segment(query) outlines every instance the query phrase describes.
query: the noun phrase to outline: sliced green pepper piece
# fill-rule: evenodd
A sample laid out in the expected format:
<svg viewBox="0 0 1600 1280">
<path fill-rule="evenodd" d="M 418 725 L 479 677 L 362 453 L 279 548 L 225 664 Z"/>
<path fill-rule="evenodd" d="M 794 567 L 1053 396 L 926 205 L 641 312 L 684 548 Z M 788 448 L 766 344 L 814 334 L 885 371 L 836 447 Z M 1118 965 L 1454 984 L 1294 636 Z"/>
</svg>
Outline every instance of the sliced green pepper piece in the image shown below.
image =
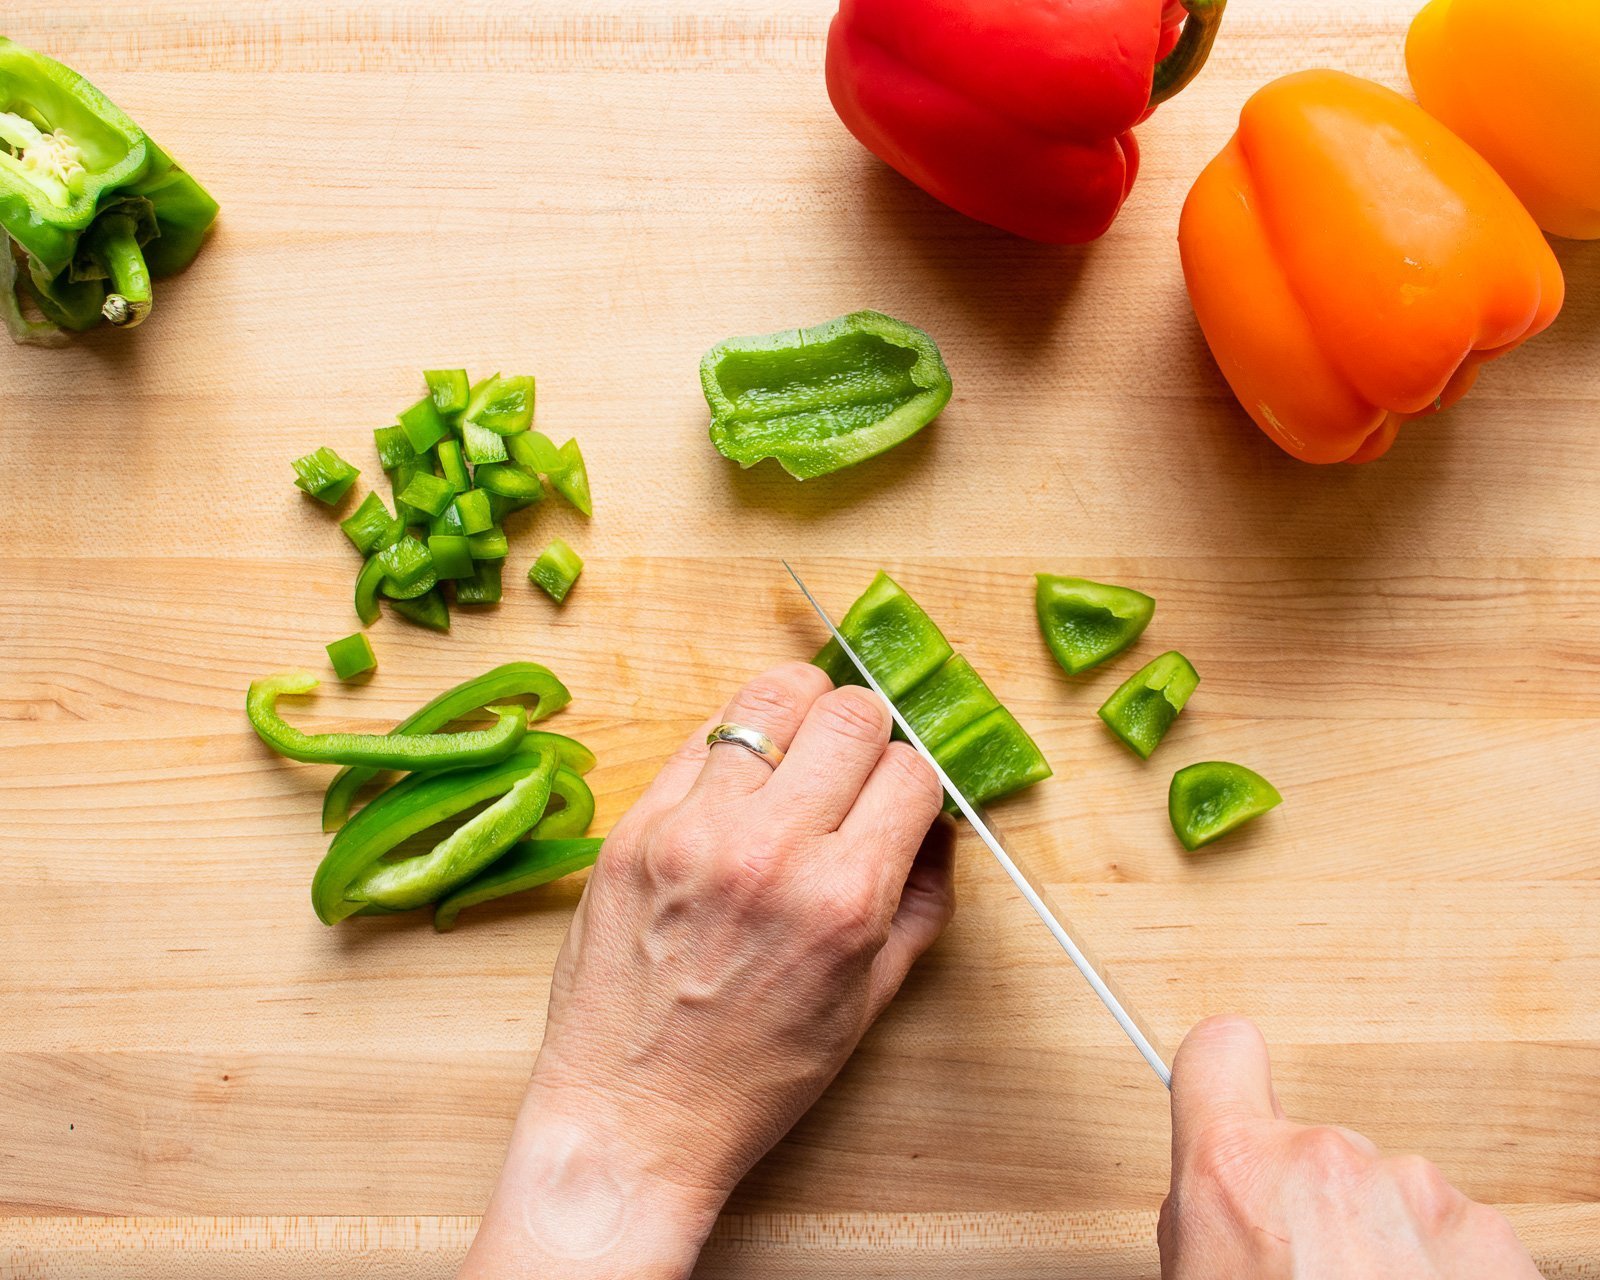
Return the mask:
<svg viewBox="0 0 1600 1280">
<path fill-rule="evenodd" d="M 465 422 L 497 434 L 507 436 L 528 430 L 533 417 L 535 400 L 535 379 L 527 376 L 504 377 L 498 374 L 473 386 L 465 413 Z"/>
<path fill-rule="evenodd" d="M 1101 707 L 1098 714 L 1111 730 L 1142 759 L 1147 759 L 1176 719 L 1199 683 L 1199 676 L 1192 664 L 1180 653 L 1171 650 L 1150 662 L 1115 691 Z"/>
<path fill-rule="evenodd" d="M 471 480 L 462 453 L 461 445 L 453 438 L 440 441 L 435 450 L 442 476 L 452 487 L 458 496 L 471 489 Z"/>
<path fill-rule="evenodd" d="M 514 513 L 537 505 L 544 498 L 542 487 L 538 493 L 528 497 L 514 498 L 494 493 L 488 493 L 492 520 L 496 524 L 504 524 L 508 516 Z"/>
<path fill-rule="evenodd" d="M 456 497 L 454 505 L 463 533 L 470 535 L 486 532 L 495 525 L 490 502 L 491 495 L 481 490 L 472 489 Z"/>
<path fill-rule="evenodd" d="M 597 838 L 538 840 L 523 841 L 485 871 L 444 898 L 435 909 L 434 926 L 439 933 L 449 931 L 455 926 L 460 912 L 465 908 L 532 889 L 565 877 L 593 865 L 604 842 Z"/>
<path fill-rule="evenodd" d="M 951 646 L 931 619 L 891 577 L 880 571 L 866 590 L 840 620 L 839 630 L 889 697 L 896 701 L 914 686 L 929 677 L 954 655 Z M 853 666 L 831 639 L 813 660 L 837 685 L 862 683 Z"/>
<path fill-rule="evenodd" d="M 1050 650 L 1061 667 L 1069 674 L 1079 674 L 1123 650 L 1141 634 L 1153 616 L 1155 600 L 1131 588 L 1039 573 L 1036 588 L 1036 609 L 1040 626 Z"/>
<path fill-rule="evenodd" d="M 500 603 L 503 592 L 503 560 L 488 560 L 475 563 L 473 575 L 455 580 L 455 600 L 458 605 L 478 605 Z"/>
<path fill-rule="evenodd" d="M 552 804 L 559 799 L 559 807 L 548 809 L 530 835 L 531 839 L 560 838 L 583 835 L 593 820 L 596 806 L 593 792 L 581 776 L 564 761 L 556 774 L 552 787 Z"/>
<path fill-rule="evenodd" d="M 418 596 L 392 599 L 391 606 L 396 612 L 410 621 L 437 631 L 449 632 L 450 624 L 448 606 L 436 585 Z"/>
<path fill-rule="evenodd" d="M 1281 803 L 1283 797 L 1266 779 L 1244 766 L 1227 762 L 1200 762 L 1181 769 L 1174 775 L 1169 791 L 1169 816 L 1173 830 L 1188 851 L 1194 851 Z"/>
<path fill-rule="evenodd" d="M 896 702 L 897 707 L 925 746 L 934 751 L 957 732 L 1000 707 L 999 701 L 966 659 L 958 654 L 948 659 L 934 674 L 915 686 Z"/>
<path fill-rule="evenodd" d="M 557 763 L 552 755 L 542 760 L 539 767 L 516 782 L 505 795 L 452 831 L 427 854 L 398 861 L 378 863 L 346 889 L 345 900 L 376 905 L 389 911 L 406 911 L 431 903 L 468 881 L 499 859 L 519 838 L 535 826 L 547 804 Z"/>
<path fill-rule="evenodd" d="M 392 545 L 379 553 L 379 559 L 384 568 L 387 585 L 397 588 L 409 588 L 432 573 L 432 561 L 428 549 L 419 539 L 407 534 Z"/>
<path fill-rule="evenodd" d="M 295 460 L 292 465 L 297 475 L 295 486 L 327 505 L 336 505 L 347 493 L 361 472 L 344 460 L 334 451 L 326 447 L 320 447 L 311 453 Z"/>
<path fill-rule="evenodd" d="M 951 780 L 972 803 L 981 804 L 1001 798 L 1051 776 L 1052 770 L 1039 748 L 1007 709 L 999 707 L 954 734 L 932 752 Z"/>
<path fill-rule="evenodd" d="M 587 470 L 576 440 L 570 439 L 561 446 L 559 453 L 561 469 L 551 474 L 550 479 L 553 488 L 586 517 L 592 515 L 592 502 Z"/>
<path fill-rule="evenodd" d="M 391 515 L 386 505 L 376 492 L 369 492 L 355 511 L 339 525 L 353 544 L 363 555 L 392 546 L 404 535 L 404 524 Z"/>
<path fill-rule="evenodd" d="M 348 680 L 356 676 L 376 669 L 378 664 L 366 634 L 358 632 L 330 643 L 325 647 L 338 679 Z"/>
<path fill-rule="evenodd" d="M 428 526 L 429 536 L 465 536 L 464 528 L 457 505 L 453 502 L 440 516 L 430 518 Z"/>
<path fill-rule="evenodd" d="M 859 311 L 811 328 L 728 340 L 709 350 L 701 362 L 701 385 L 712 414 L 711 438 L 718 451 L 745 468 L 772 457 L 793 477 L 804 480 L 855 465 L 902 443 L 932 421 L 951 398 L 952 381 L 935 342 L 922 330 L 875 311 Z"/>
<path fill-rule="evenodd" d="M 438 535 L 428 538 L 428 549 L 435 573 L 439 579 L 457 579 L 469 577 L 473 574 L 473 561 L 469 541 L 465 536 L 451 535 Z"/>
<path fill-rule="evenodd" d="M 424 377 L 434 404 L 439 413 L 448 419 L 453 419 L 463 413 L 467 407 L 469 394 L 469 382 L 466 370 L 433 370 L 424 372 Z"/>
<path fill-rule="evenodd" d="M 437 517 L 450 505 L 456 492 L 448 480 L 419 470 L 412 477 L 400 495 L 399 500 L 408 506 L 432 516 Z"/>
<path fill-rule="evenodd" d="M 401 464 L 389 472 L 390 486 L 397 518 L 406 526 L 421 524 L 429 518 L 428 513 L 407 505 L 401 497 L 417 475 L 426 473 L 424 461 L 419 458 Z"/>
<path fill-rule="evenodd" d="M 380 612 L 378 601 L 378 590 L 385 577 L 385 568 L 379 554 L 375 553 L 367 557 L 355 580 L 354 603 L 356 612 L 363 625 L 370 625 L 378 619 Z"/>
<path fill-rule="evenodd" d="M 474 473 L 474 479 L 480 489 L 509 498 L 534 502 L 542 498 L 543 489 L 538 476 L 513 463 L 498 463 L 479 466 Z"/>
<path fill-rule="evenodd" d="M 412 447 L 418 455 L 425 454 L 449 435 L 449 427 L 430 396 L 422 399 L 399 415 L 398 421 Z"/>
<path fill-rule="evenodd" d="M 429 735 L 454 721 L 493 704 L 524 698 L 532 700 L 526 710 L 526 724 L 531 725 L 556 713 L 570 702 L 571 696 L 564 684 L 546 666 L 525 662 L 504 664 L 443 691 L 396 725 L 390 732 L 396 735 Z M 377 776 L 379 770 L 354 768 L 342 770 L 330 783 L 324 798 L 322 817 L 324 831 L 336 830 L 348 817 L 355 797 L 363 786 Z M 594 765 L 594 756 L 571 739 L 543 733 L 533 735 L 531 745 L 559 749 L 564 764 L 582 774 Z"/>
<path fill-rule="evenodd" d="M 513 460 L 532 471 L 547 476 L 553 476 L 566 469 L 568 464 L 563 459 L 560 451 L 548 437 L 538 431 L 530 430 L 506 438 L 506 446 Z"/>
<path fill-rule="evenodd" d="M 466 458 L 474 467 L 505 462 L 509 457 L 504 437 L 469 421 L 463 424 L 462 431 L 463 446 Z"/>
<path fill-rule="evenodd" d="M 522 707 L 488 707 L 499 718 L 492 728 L 433 735 L 335 733 L 309 736 L 285 722 L 275 708 L 279 697 L 309 694 L 320 682 L 308 673 L 289 673 L 253 681 L 247 692 L 247 715 L 259 738 L 279 754 L 302 762 L 356 765 L 369 768 L 414 771 L 464 768 L 499 761 L 510 754 L 526 734 L 526 720 Z"/>
<path fill-rule="evenodd" d="M 583 569 L 583 560 L 563 539 L 555 538 L 541 553 L 529 572 L 529 578 L 557 603 L 563 602 Z"/>
<path fill-rule="evenodd" d="M 509 553 L 509 541 L 503 529 L 496 526 L 482 533 L 470 535 L 468 539 L 471 556 L 476 561 L 505 559 Z"/>
<path fill-rule="evenodd" d="M 416 463 L 419 454 L 412 447 L 404 429 L 398 426 L 375 428 L 374 438 L 382 469 L 389 473 L 403 465 Z"/>
</svg>

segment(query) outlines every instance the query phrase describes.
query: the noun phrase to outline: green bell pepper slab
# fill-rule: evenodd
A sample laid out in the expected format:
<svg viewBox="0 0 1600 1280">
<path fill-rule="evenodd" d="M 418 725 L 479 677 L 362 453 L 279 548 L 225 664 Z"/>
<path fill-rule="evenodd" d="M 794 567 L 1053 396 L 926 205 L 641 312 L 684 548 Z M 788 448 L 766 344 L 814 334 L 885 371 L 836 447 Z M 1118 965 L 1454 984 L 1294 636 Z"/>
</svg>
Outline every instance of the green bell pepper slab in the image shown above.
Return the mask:
<svg viewBox="0 0 1600 1280">
<path fill-rule="evenodd" d="M 534 839 L 521 842 L 489 868 L 442 899 L 435 910 L 434 927 L 439 932 L 449 931 L 455 926 L 460 912 L 465 908 L 532 889 L 565 877 L 593 865 L 604 842 L 597 838 Z"/>
<path fill-rule="evenodd" d="M 895 580 L 880 571 L 866 590 L 838 622 L 839 630 L 889 697 L 897 701 L 915 685 L 928 678 L 953 656 L 953 650 L 937 626 Z M 838 685 L 861 683 L 854 667 L 831 638 L 812 660 Z"/>
<path fill-rule="evenodd" d="M 358 632 L 335 641 L 325 647 L 338 679 L 348 680 L 356 676 L 376 669 L 378 664 L 369 640 L 364 633 Z"/>
<path fill-rule="evenodd" d="M 390 514 L 387 506 L 376 492 L 369 492 L 355 511 L 348 517 L 340 522 L 340 526 L 357 550 L 365 556 L 375 551 L 383 550 L 399 541 L 405 532 L 404 524 Z"/>
<path fill-rule="evenodd" d="M 389 732 L 394 735 L 427 735 L 492 704 L 521 699 L 531 700 L 524 713 L 529 726 L 556 713 L 571 701 L 570 691 L 546 666 L 528 662 L 506 663 L 447 689 L 410 714 Z M 334 831 L 347 820 L 357 792 L 378 774 L 378 769 L 346 768 L 332 779 L 325 794 L 322 813 L 323 831 Z M 533 734 L 534 744 L 559 750 L 563 765 L 583 774 L 596 763 L 592 754 L 573 740 L 550 734 Z"/>
<path fill-rule="evenodd" d="M 509 436 L 528 430 L 533 417 L 535 401 L 535 379 L 527 376 L 504 377 L 497 374 L 471 387 L 463 422 L 503 436 Z"/>
<path fill-rule="evenodd" d="M 950 735 L 937 749 L 929 748 L 954 785 L 975 805 L 1001 798 L 1051 776 L 1051 767 L 1033 740 L 1003 705 Z"/>
<path fill-rule="evenodd" d="M 711 438 L 718 451 L 745 468 L 772 457 L 790 474 L 801 481 L 855 465 L 900 444 L 931 422 L 951 398 L 952 380 L 936 345 L 924 331 L 876 311 L 859 311 L 811 328 L 731 339 L 712 348 L 701 360 L 701 385 L 712 414 Z"/>
<path fill-rule="evenodd" d="M 896 702 L 897 707 L 925 746 L 933 753 L 958 731 L 1000 707 L 999 701 L 964 656 L 954 654 L 935 673 L 914 686 Z"/>
<path fill-rule="evenodd" d="M 359 470 L 344 460 L 334 451 L 326 447 L 319 447 L 310 454 L 294 460 L 292 465 L 296 475 L 295 486 L 329 507 L 338 504 L 348 492 L 359 475 Z"/>
<path fill-rule="evenodd" d="M 563 539 L 555 538 L 541 553 L 529 571 L 529 579 L 557 603 L 563 602 L 582 571 L 584 561 Z"/>
<path fill-rule="evenodd" d="M 515 782 L 503 796 L 455 829 L 427 854 L 402 860 L 378 862 L 345 889 L 345 901 L 373 905 L 388 911 L 408 911 L 435 901 L 493 864 L 522 836 L 536 825 L 548 802 L 556 767 L 554 755 L 542 759 L 538 767 Z"/>
<path fill-rule="evenodd" d="M 528 731 L 522 707 L 485 707 L 498 718 L 495 726 L 449 734 L 414 735 L 395 733 L 378 735 L 346 733 L 311 735 L 296 729 L 281 718 L 276 707 L 279 697 L 309 694 L 320 682 L 308 673 L 288 673 L 255 680 L 248 688 L 246 706 L 249 721 L 260 739 L 280 755 L 303 762 L 356 765 L 368 768 L 416 771 L 465 768 L 499 761 L 512 753 Z"/>
<path fill-rule="evenodd" d="M 1117 654 L 1133 642 L 1149 624 L 1155 608 L 1154 599 L 1130 588 L 1040 573 L 1036 580 L 1036 611 L 1043 635 L 1058 664 L 1069 674 L 1078 674 Z"/>
<path fill-rule="evenodd" d="M 0 36 L 0 226 L 26 262 L 26 273 L 11 271 L 12 291 L 4 309 L 17 341 L 49 342 L 65 330 L 88 329 L 103 319 L 129 328 L 142 322 L 154 304 L 150 281 L 179 271 L 195 257 L 217 213 L 217 203 L 125 114 L 82 76 L 53 60 Z M 23 320 L 24 295 L 40 309 L 44 323 Z"/>
<path fill-rule="evenodd" d="M 466 410 L 469 398 L 469 380 L 465 369 L 424 371 L 424 378 L 435 407 L 447 421 L 454 421 Z"/>
<path fill-rule="evenodd" d="M 1099 716 L 1117 737 L 1143 759 L 1147 759 L 1176 719 L 1197 687 L 1200 678 L 1194 667 L 1181 653 L 1170 651 L 1154 659 L 1119 687 L 1099 709 Z"/>
<path fill-rule="evenodd" d="M 437 631 L 449 632 L 450 626 L 448 606 L 436 585 L 420 595 L 409 598 L 396 598 L 391 600 L 391 606 L 396 613 L 417 624 Z"/>
<path fill-rule="evenodd" d="M 1281 803 L 1283 797 L 1266 779 L 1248 768 L 1234 763 L 1213 761 L 1194 764 L 1179 770 L 1173 777 L 1169 791 L 1169 817 L 1173 830 L 1187 850 L 1194 851 Z"/>
<path fill-rule="evenodd" d="M 503 560 L 476 560 L 472 576 L 455 580 L 455 603 L 466 606 L 500 603 L 503 593 Z"/>
</svg>

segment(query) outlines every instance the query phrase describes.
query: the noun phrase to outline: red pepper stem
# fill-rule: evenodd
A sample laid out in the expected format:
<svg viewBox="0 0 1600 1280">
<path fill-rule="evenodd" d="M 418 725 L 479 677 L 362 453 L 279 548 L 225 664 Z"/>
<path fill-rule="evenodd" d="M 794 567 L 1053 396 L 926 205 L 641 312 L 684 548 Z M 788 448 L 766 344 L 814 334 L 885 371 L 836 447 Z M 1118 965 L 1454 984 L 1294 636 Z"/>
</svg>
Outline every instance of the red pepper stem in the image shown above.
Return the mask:
<svg viewBox="0 0 1600 1280">
<path fill-rule="evenodd" d="M 1152 109 L 1173 97 L 1189 84 L 1204 66 L 1220 27 L 1226 0 L 1183 0 L 1187 16 L 1178 41 L 1172 50 L 1155 66 L 1149 105 Z"/>
</svg>

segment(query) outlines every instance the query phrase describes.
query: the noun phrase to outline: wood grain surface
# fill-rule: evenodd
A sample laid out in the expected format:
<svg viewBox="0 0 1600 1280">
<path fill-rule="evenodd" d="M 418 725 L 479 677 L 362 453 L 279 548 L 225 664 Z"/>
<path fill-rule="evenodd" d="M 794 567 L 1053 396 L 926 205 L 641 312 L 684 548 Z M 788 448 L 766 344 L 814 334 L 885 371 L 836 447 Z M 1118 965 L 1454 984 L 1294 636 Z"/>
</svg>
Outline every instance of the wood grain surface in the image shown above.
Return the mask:
<svg viewBox="0 0 1600 1280">
<path fill-rule="evenodd" d="M 517 657 L 549 663 L 575 692 L 556 726 L 593 744 L 603 832 L 677 741 L 747 675 L 816 647 L 818 628 L 774 561 L 790 556 L 837 612 L 881 565 L 898 575 L 1041 741 L 1057 777 L 1003 807 L 1002 823 L 1052 868 L 1060 896 L 1168 1044 L 1208 1011 L 1253 1015 L 1273 1041 L 1286 1108 L 1428 1154 L 1471 1195 L 1507 1206 L 1548 1276 L 1600 1276 L 1600 335 L 1600 243 L 1556 242 L 1570 294 L 1555 328 L 1487 371 L 1469 399 L 1366 468 L 1311 469 L 1276 452 L 1233 404 L 1187 309 L 1174 243 L 1177 207 L 1254 87 L 1298 66 L 1334 65 L 1405 88 L 1400 45 L 1413 0 L 1235 0 L 1204 76 L 1140 129 L 1145 169 L 1112 233 L 1085 249 L 1040 248 L 960 219 L 879 166 L 837 124 L 821 83 L 828 0 L 272 3 L 10 0 L 4 32 L 81 68 L 206 182 L 224 206 L 213 242 L 137 334 L 97 334 L 64 351 L 0 350 L 5 530 L 0 676 L 0 1277 L 449 1276 L 485 1200 L 541 1028 L 549 970 L 581 883 L 475 911 L 448 937 L 405 917 L 324 929 L 308 907 L 324 772 L 270 758 L 245 727 L 242 690 L 252 675 L 324 662 L 321 645 L 352 630 L 353 556 L 331 517 L 292 489 L 288 459 L 327 443 L 377 476 L 369 432 L 414 397 L 423 366 L 536 372 L 542 429 L 581 438 L 596 489 L 592 523 L 547 504 L 517 531 L 505 603 L 436 636 L 387 617 L 371 631 L 382 668 L 364 688 L 325 688 L 308 723 L 379 725 L 468 673 Z M 741 1187 L 705 1258 L 705 1276 L 1151 1277 L 1168 1136 L 1165 1096 L 995 867 L 965 842 L 959 918 L 830 1092 Z M 919 322 L 942 343 L 957 390 L 940 422 L 885 458 L 801 487 L 769 465 L 743 474 L 711 451 L 695 370 L 702 350 L 726 336 L 814 322 L 867 305 Z M 1129 582 L 1158 597 L 1157 619 L 1132 657 L 1073 681 L 1051 665 L 1031 615 L 1035 570 Z M 1166 827 L 1165 785 L 1176 766 L 1236 758 L 1276 781 L 1286 804 L 1214 852 L 1185 856 Z M 1170 647 L 1192 657 L 1204 684 L 1155 760 L 1143 765 L 1110 739 L 1092 712 L 1136 663 Z M 526 563 L 559 532 L 589 565 L 564 609 L 521 584 Z"/>
</svg>

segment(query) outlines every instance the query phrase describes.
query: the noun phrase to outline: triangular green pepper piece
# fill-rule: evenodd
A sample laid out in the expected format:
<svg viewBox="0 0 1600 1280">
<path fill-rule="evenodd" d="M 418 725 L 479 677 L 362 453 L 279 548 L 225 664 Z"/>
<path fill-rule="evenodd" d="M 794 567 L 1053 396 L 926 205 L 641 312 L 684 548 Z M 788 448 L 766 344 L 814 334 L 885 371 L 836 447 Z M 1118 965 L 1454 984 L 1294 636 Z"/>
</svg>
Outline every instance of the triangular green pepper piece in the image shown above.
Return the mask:
<svg viewBox="0 0 1600 1280">
<path fill-rule="evenodd" d="M 1154 614 L 1155 600 L 1130 588 L 1093 582 L 1085 579 L 1039 574 L 1037 578 L 1036 605 L 1040 626 L 1050 650 L 1061 667 L 1069 674 L 1079 674 L 1123 650 L 1143 632 Z"/>
</svg>

